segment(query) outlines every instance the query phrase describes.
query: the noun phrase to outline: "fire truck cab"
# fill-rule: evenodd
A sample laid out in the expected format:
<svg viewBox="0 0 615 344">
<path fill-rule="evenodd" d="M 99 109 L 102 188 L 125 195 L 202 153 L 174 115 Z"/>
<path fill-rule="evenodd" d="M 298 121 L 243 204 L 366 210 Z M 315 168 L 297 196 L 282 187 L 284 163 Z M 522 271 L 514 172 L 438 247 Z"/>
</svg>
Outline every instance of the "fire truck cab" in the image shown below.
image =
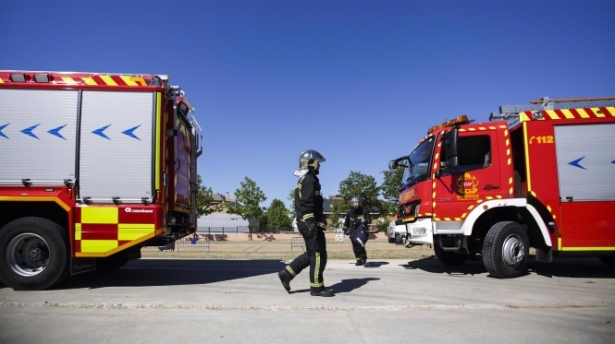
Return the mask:
<svg viewBox="0 0 615 344">
<path fill-rule="evenodd" d="M 196 231 L 196 202 L 197 188 L 196 159 L 201 153 L 202 132 L 193 115 L 194 110 L 179 87 L 170 84 L 168 75 L 11 71 L 0 71 L 0 282 L 15 289 L 46 289 L 56 285 L 72 274 L 93 270 L 110 270 L 120 267 L 130 259 L 140 257 L 140 247 L 162 245 Z"/>
<path fill-rule="evenodd" d="M 464 115 L 432 127 L 405 160 L 400 158 L 390 162 L 389 168 L 405 168 L 398 204 L 397 225 L 406 226 L 406 246 L 433 244 L 437 259 L 447 265 L 462 265 L 470 255 L 481 254 L 486 270 L 494 277 L 515 277 L 524 273 L 531 246 L 538 261 L 550 262 L 554 256 L 572 254 L 598 257 L 611 266 L 615 263 L 615 162 L 615 98 L 553 99 L 543 98 L 526 105 L 500 107 L 500 111 L 491 115 L 489 122 L 475 123 Z"/>
</svg>

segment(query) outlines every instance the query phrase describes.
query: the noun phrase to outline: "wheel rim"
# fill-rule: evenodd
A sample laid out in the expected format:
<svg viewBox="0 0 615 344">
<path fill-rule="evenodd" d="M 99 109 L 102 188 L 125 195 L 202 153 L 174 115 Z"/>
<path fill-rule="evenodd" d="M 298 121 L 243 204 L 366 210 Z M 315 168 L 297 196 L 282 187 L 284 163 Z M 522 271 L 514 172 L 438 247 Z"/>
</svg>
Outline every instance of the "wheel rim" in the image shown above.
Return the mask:
<svg viewBox="0 0 615 344">
<path fill-rule="evenodd" d="M 502 248 L 502 256 L 505 263 L 509 266 L 513 266 L 519 263 L 524 259 L 525 253 L 525 249 L 524 244 L 520 236 L 516 234 L 511 234 L 504 240 Z"/>
<path fill-rule="evenodd" d="M 29 277 L 37 275 L 44 271 L 49 261 L 49 247 L 45 240 L 37 234 L 31 233 L 22 233 L 11 240 L 7 248 L 6 256 L 9 267 L 16 273 L 25 277 Z"/>
</svg>

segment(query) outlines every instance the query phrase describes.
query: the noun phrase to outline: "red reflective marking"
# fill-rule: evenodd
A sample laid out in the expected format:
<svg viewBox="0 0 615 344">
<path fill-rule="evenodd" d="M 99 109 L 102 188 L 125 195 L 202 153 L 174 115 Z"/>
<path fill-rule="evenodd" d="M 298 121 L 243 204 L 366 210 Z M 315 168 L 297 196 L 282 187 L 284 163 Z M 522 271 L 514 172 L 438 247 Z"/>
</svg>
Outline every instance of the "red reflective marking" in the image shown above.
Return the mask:
<svg viewBox="0 0 615 344">
<path fill-rule="evenodd" d="M 121 86 L 125 86 L 127 85 L 125 81 L 119 76 L 115 75 L 113 75 L 112 74 L 111 79 L 115 81 L 117 85 Z"/>
<path fill-rule="evenodd" d="M 584 108 L 584 109 L 590 117 L 595 117 L 593 118 L 597 117 L 596 115 L 591 108 Z"/>
<path fill-rule="evenodd" d="M 605 114 L 607 116 L 615 116 L 615 114 L 610 112 L 607 107 L 600 107 L 600 111 L 601 109 L 604 115 Z"/>
<path fill-rule="evenodd" d="M 82 224 L 82 229 L 81 240 L 118 240 L 118 224 Z"/>
<path fill-rule="evenodd" d="M 92 78 L 97 85 L 106 85 L 106 81 L 105 83 L 104 80 L 98 75 L 93 75 Z"/>
</svg>

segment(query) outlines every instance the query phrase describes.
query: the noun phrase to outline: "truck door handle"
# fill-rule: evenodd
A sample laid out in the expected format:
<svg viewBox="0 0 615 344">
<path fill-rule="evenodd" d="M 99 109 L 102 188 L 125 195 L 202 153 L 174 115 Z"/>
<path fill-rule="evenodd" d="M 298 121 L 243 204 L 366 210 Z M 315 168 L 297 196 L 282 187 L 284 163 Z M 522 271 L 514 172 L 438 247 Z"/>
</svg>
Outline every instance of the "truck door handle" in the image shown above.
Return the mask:
<svg viewBox="0 0 615 344">
<path fill-rule="evenodd" d="M 488 184 L 483 187 L 484 190 L 494 190 L 499 189 L 499 186 L 498 185 L 494 185 Z"/>
</svg>

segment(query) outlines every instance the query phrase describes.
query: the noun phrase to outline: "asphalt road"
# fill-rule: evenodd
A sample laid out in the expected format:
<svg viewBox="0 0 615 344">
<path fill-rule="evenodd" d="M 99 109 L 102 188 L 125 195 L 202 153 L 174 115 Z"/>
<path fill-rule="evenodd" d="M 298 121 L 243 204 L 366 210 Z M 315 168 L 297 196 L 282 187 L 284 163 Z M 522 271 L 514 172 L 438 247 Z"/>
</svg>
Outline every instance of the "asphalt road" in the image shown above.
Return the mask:
<svg viewBox="0 0 615 344">
<path fill-rule="evenodd" d="M 549 264 L 530 261 L 528 274 L 519 278 L 502 280 L 490 277 L 480 261 L 471 261 L 460 267 L 446 267 L 434 259 L 412 260 L 374 260 L 365 267 L 357 267 L 349 260 L 330 260 L 325 273 L 325 283 L 336 290 L 336 297 L 324 298 L 309 296 L 307 269 L 292 282 L 293 292 L 287 295 L 276 276 L 284 262 L 272 260 L 141 259 L 111 273 L 77 275 L 54 290 L 26 292 L 0 288 L 0 343 L 199 343 L 440 343 L 615 343 L 615 270 L 604 265 L 598 259 L 561 259 Z"/>
</svg>

